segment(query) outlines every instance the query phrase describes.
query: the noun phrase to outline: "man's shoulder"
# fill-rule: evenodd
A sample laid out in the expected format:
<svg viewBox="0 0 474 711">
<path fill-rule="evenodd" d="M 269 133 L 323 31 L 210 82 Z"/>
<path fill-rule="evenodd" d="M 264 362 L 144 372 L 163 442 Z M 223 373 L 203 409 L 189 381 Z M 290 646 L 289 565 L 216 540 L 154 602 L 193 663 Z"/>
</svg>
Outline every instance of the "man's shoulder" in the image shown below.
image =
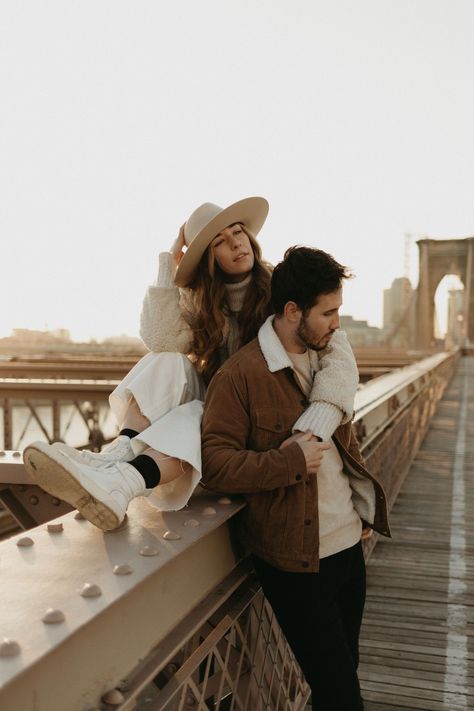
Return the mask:
<svg viewBox="0 0 474 711">
<path fill-rule="evenodd" d="M 221 369 L 231 370 L 234 368 L 245 368 L 249 363 L 254 364 L 257 362 L 265 363 L 261 349 L 257 338 L 254 339 L 242 347 L 234 354 L 226 360 Z"/>
<path fill-rule="evenodd" d="M 241 348 L 234 354 L 227 359 L 217 372 L 216 375 L 227 376 L 246 375 L 262 368 L 267 368 L 257 337 Z"/>
</svg>

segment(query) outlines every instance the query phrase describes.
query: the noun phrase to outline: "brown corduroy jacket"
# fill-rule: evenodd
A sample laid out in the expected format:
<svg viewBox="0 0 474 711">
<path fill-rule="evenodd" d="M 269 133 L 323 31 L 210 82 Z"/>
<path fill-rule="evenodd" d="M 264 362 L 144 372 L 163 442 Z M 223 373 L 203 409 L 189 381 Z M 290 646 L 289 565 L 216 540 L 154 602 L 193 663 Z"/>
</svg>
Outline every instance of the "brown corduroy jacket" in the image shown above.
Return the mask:
<svg viewBox="0 0 474 711">
<path fill-rule="evenodd" d="M 238 515 L 237 530 L 242 543 L 252 552 L 276 567 L 293 572 L 316 572 L 319 568 L 319 536 L 317 474 L 308 474 L 302 448 L 295 442 L 279 450 L 281 443 L 291 435 L 292 426 L 309 404 L 291 367 L 278 368 L 278 358 L 286 352 L 268 321 L 255 339 L 228 360 L 215 375 L 208 388 L 204 410 L 202 438 L 203 482 L 206 487 L 219 492 L 244 495 L 248 506 Z M 352 489 L 354 506 L 363 521 L 383 535 L 390 536 L 385 495 L 382 486 L 365 468 L 350 422 L 338 427 L 333 436 Z M 281 357 L 282 365 L 289 359 Z"/>
</svg>

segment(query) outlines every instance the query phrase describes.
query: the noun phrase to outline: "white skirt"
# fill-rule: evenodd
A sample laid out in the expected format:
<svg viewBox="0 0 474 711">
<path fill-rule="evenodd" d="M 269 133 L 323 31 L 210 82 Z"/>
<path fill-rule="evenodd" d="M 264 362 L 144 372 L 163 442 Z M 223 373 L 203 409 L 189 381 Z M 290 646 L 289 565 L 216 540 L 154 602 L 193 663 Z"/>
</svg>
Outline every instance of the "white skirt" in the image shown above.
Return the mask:
<svg viewBox="0 0 474 711">
<path fill-rule="evenodd" d="M 149 447 L 169 456 L 188 462 L 193 469 L 172 481 L 155 487 L 146 500 L 161 511 L 177 510 L 185 506 L 201 478 L 201 424 L 205 386 L 190 360 L 182 354 L 169 352 L 161 353 L 150 353 L 144 356 L 129 372 L 109 397 L 110 406 L 119 426 L 122 424 L 129 400 L 133 395 L 141 412 L 150 422 L 150 426 L 131 440 L 131 446 L 137 456 Z"/>
</svg>

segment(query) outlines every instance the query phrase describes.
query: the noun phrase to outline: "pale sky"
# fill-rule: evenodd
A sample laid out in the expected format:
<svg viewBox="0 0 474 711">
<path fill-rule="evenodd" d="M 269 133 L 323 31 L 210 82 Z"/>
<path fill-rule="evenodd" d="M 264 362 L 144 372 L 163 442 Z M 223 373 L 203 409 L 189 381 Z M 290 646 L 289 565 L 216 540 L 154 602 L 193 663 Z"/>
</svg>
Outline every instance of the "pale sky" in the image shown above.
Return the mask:
<svg viewBox="0 0 474 711">
<path fill-rule="evenodd" d="M 381 326 L 383 289 L 404 272 L 404 234 L 441 238 L 474 236 L 474 1 L 470 0 L 172 0 L 2 0 L 0 7 L 0 228 L 2 253 L 0 336 L 8 335 L 13 327 L 69 328 L 75 339 L 137 333 L 143 291 L 155 279 L 158 253 L 171 245 L 179 226 L 197 205 L 208 200 L 223 206 L 249 195 L 264 195 L 270 202 L 270 215 L 260 237 L 265 257 L 276 263 L 287 246 L 298 243 L 321 247 L 352 268 L 358 277 L 346 287 L 344 312 Z M 418 273 L 415 246 L 411 251 L 411 279 Z"/>
</svg>

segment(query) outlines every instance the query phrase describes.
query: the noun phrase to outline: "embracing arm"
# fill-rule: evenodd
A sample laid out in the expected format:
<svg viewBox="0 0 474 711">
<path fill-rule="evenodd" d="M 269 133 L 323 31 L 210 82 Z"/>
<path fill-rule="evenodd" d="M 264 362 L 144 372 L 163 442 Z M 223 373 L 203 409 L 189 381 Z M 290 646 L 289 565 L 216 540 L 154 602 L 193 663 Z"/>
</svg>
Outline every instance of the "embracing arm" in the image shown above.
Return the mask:
<svg viewBox="0 0 474 711">
<path fill-rule="evenodd" d="M 140 320 L 140 335 L 144 343 L 151 351 L 160 352 L 177 352 L 187 354 L 191 348 L 193 337 L 192 330 L 183 315 L 183 311 L 180 302 L 181 294 L 173 279 L 173 257 L 171 253 L 166 252 L 159 254 L 159 271 L 156 285 L 148 287 L 144 298 Z"/>
<path fill-rule="evenodd" d="M 334 333 L 328 346 L 322 353 L 319 361 L 320 369 L 315 375 L 312 390 L 309 397 L 311 403 L 308 409 L 302 414 L 293 427 L 293 431 L 305 431 L 310 430 L 315 435 L 323 440 L 328 440 L 339 425 L 351 420 L 353 413 L 355 396 L 359 379 L 358 368 L 350 345 L 345 333 L 339 330 Z"/>
<path fill-rule="evenodd" d="M 247 449 L 251 424 L 245 400 L 245 388 L 238 385 L 232 374 L 227 371 L 219 371 L 212 380 L 207 391 L 202 426 L 202 449 L 203 483 L 209 488 L 219 492 L 230 493 L 247 493 L 270 490 L 293 485 L 302 481 L 306 473 L 306 461 L 301 446 L 294 442 L 283 448 L 259 452 Z"/>
</svg>

